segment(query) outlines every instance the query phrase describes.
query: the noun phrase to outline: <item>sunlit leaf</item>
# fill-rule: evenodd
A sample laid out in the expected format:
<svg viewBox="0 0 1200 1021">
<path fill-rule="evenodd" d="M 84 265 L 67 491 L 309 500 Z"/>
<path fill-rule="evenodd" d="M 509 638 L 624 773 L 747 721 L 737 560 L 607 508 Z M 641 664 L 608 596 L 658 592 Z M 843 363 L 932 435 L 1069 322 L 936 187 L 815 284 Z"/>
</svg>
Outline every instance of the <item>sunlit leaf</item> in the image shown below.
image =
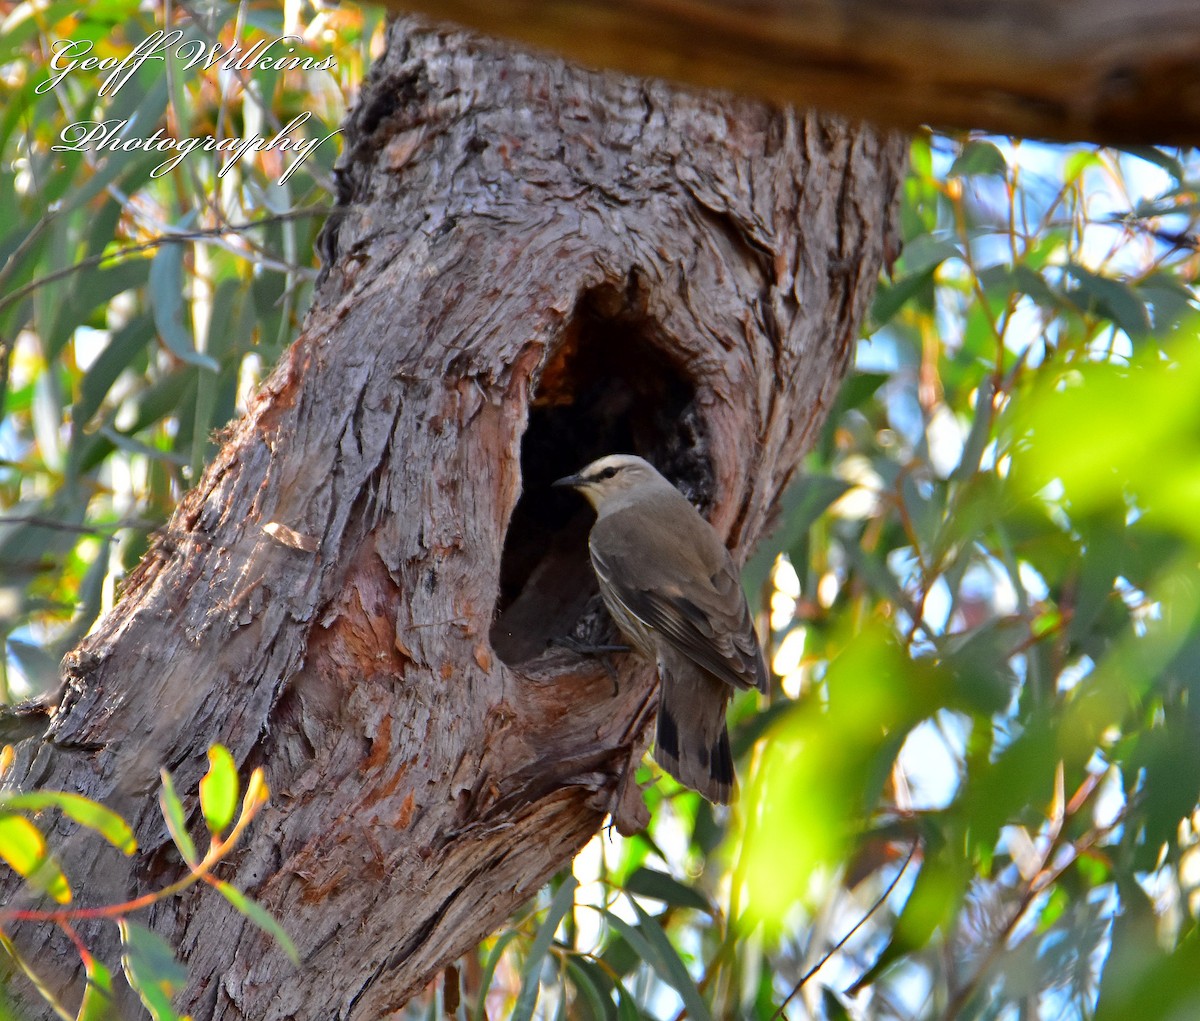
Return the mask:
<svg viewBox="0 0 1200 1021">
<path fill-rule="evenodd" d="M 31 792 L 12 794 L 0 794 L 0 810 L 13 811 L 19 810 L 38 811 L 56 807 L 76 822 L 98 833 L 127 856 L 137 850 L 137 843 L 131 828 L 119 815 L 94 801 L 80 795 L 58 791 L 39 790 Z"/>
<path fill-rule="evenodd" d="M 223 746 L 218 744 L 210 747 L 208 751 L 209 769 L 198 785 L 201 808 L 210 831 L 215 835 L 221 834 L 232 823 L 238 804 L 239 786 L 236 765 L 230 752 Z"/>
<path fill-rule="evenodd" d="M 256 767 L 252 772 L 242 799 L 241 816 L 254 815 L 269 799 L 269 788 L 265 780 L 265 774 L 262 767 Z"/>
<path fill-rule="evenodd" d="M 1032 493 L 1057 480 L 1061 483 L 1075 513 L 1091 514 L 1107 508 L 1125 514 L 1129 494 L 1135 494 L 1144 512 L 1195 541 L 1200 541 L 1200 517 L 1193 512 L 1200 494 L 1200 403 L 1193 398 L 1200 385 L 1200 357 L 1193 346 L 1181 347 L 1172 361 L 1150 356 L 1125 369 L 1106 364 L 1087 365 L 1057 379 L 1051 378 L 1025 403 L 1021 418 L 1030 440 L 1017 456 L 1014 480 Z"/>
<path fill-rule="evenodd" d="M 36 888 L 46 893 L 60 904 L 70 903 L 72 897 L 70 887 L 65 876 L 55 861 L 41 831 L 25 817 L 0 811 L 0 857 L 21 876 Z"/>
<path fill-rule="evenodd" d="M 89 954 L 84 963 L 85 967 L 86 983 L 83 997 L 75 1021 L 110 1021 L 115 1015 L 115 1003 L 113 995 L 112 973 L 104 963 Z"/>
<path fill-rule="evenodd" d="M 771 928 L 781 926 L 796 906 L 810 903 L 813 874 L 844 857 L 857 822 L 871 811 L 883 778 L 909 727 L 933 712 L 950 694 L 943 677 L 925 664 L 912 663 L 879 626 L 858 632 L 827 668 L 828 710 L 813 699 L 797 705 L 766 739 L 760 766 L 748 782 L 746 796 L 755 807 L 755 818 L 744 826 L 741 881 L 746 882 L 750 918 Z"/>
</svg>

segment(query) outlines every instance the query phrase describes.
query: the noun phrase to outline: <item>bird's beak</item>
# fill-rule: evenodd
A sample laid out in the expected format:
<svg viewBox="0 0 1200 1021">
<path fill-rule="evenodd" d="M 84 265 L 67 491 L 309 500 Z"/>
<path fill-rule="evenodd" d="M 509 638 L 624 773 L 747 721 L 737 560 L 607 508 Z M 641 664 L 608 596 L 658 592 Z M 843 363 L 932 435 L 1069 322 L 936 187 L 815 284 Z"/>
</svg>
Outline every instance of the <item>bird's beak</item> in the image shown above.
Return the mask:
<svg viewBox="0 0 1200 1021">
<path fill-rule="evenodd" d="M 552 483 L 552 488 L 575 488 L 582 484 L 583 480 L 579 474 L 573 474 L 559 479 Z"/>
</svg>

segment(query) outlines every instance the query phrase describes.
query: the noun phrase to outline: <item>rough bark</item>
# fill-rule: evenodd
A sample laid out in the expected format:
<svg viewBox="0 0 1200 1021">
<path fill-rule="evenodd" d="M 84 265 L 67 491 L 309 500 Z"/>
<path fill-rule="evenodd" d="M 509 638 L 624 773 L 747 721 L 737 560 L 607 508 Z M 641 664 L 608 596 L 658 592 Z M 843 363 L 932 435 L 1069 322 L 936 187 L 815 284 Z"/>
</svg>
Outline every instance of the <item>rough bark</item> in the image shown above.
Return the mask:
<svg viewBox="0 0 1200 1021">
<path fill-rule="evenodd" d="M 723 89 L 777 102 L 811 106 L 908 130 L 927 124 L 943 128 L 974 128 L 1012 135 L 1124 145 L 1142 143 L 1193 145 L 1200 143 L 1200 14 L 1194 0 L 949 0 L 915 3 L 886 0 L 473 0 L 385 0 L 393 10 L 419 10 L 493 34 L 549 48 L 584 63 Z"/>
<path fill-rule="evenodd" d="M 203 886 L 151 910 L 149 921 L 187 960 L 190 983 L 176 1005 L 200 1020 L 385 1017 L 515 909 L 595 833 L 647 739 L 653 708 L 651 672 L 619 655 L 616 684 L 597 660 L 546 644 L 554 636 L 599 637 L 609 629 L 585 557 L 588 511 L 547 484 L 604 451 L 645 453 L 695 497 L 740 556 L 758 536 L 840 381 L 879 268 L 894 243 L 892 214 L 905 145 L 866 127 L 574 68 L 461 35 L 398 22 L 347 124 L 339 210 L 325 232 L 326 271 L 304 330 L 127 585 L 120 604 L 67 660 L 65 692 L 42 733 L 21 743 L 10 782 L 84 792 L 134 820 L 142 849 L 130 863 L 61 825 L 53 835 L 66 871 L 89 904 L 155 889 L 179 871 L 155 802 L 159 766 L 171 768 L 182 791 L 194 791 L 211 741 L 224 742 L 244 770 L 264 765 L 273 794 L 245 849 L 223 874 L 271 909 L 296 940 L 305 966 L 297 971 L 268 939 Z M 14 936 L 46 973 L 78 992 L 77 952 L 49 927 L 24 926 Z M 116 962 L 115 926 L 80 925 L 94 953 Z M 637 817 L 630 798 L 617 806 L 626 825 Z"/>
</svg>

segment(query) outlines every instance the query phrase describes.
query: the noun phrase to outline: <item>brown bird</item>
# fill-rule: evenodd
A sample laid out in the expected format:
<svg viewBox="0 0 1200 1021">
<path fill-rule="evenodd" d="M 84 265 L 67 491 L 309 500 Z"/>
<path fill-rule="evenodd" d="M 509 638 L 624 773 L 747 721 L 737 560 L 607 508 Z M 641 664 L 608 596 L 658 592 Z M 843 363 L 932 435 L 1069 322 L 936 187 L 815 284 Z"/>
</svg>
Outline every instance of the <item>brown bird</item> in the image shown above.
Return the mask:
<svg viewBox="0 0 1200 1021">
<path fill-rule="evenodd" d="M 727 703 L 736 688 L 767 690 L 766 668 L 736 568 L 718 534 L 683 495 L 649 463 L 637 456 L 616 454 L 599 458 L 576 474 L 553 483 L 580 491 L 598 512 L 589 539 L 589 551 L 604 602 L 621 631 L 641 654 L 656 663 L 661 685 L 655 758 L 666 771 L 716 804 L 729 802 L 735 776 L 725 721 Z"/>
</svg>

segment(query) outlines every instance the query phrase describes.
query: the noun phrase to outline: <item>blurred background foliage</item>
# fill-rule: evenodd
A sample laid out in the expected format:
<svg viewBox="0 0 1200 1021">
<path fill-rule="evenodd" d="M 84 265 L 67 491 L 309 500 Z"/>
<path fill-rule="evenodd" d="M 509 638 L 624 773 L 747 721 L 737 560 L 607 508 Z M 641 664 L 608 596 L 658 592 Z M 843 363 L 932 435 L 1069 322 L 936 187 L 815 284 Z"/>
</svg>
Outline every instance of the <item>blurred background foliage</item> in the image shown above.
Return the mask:
<svg viewBox="0 0 1200 1021">
<path fill-rule="evenodd" d="M 231 162 L 226 152 L 191 151 L 172 170 L 155 172 L 175 152 L 52 151 L 80 137 L 79 123 L 129 120 L 126 138 L 147 138 L 160 126 L 170 138 L 271 139 L 297 116 L 309 117 L 289 138 L 320 139 L 337 130 L 368 62 L 383 14 L 369 8 L 310 8 L 287 4 L 105 2 L 0 3 L 0 368 L 4 404 L 0 439 L 0 632 L 5 640 L 0 697 L 17 696 L 53 685 L 59 659 L 112 603 L 119 583 L 216 448 L 214 431 L 229 423 L 296 333 L 316 274 L 314 242 L 330 200 L 338 136 L 321 144 L 281 183 L 296 156 L 278 149 Z M 78 66 L 61 73 L 71 59 L 119 60 L 158 30 L 182 32 L 172 47 L 241 47 L 243 56 L 287 34 L 299 37 L 257 52 L 267 58 L 334 58 L 328 70 L 184 67 L 181 60 L 148 59 L 121 85 L 124 72 Z M 79 45 L 53 63 L 60 39 Z"/>
<path fill-rule="evenodd" d="M 1200 707 L 1191 705 L 1200 676 L 1200 369 L 1196 311 L 1198 161 L 1192 153 L 1057 147 L 1013 140 L 932 135 L 915 139 L 900 212 L 905 251 L 879 290 L 852 374 L 780 512 L 778 530 L 746 567 L 776 677 L 771 698 L 739 697 L 730 711 L 743 792 L 734 810 L 718 812 L 645 765 L 652 825 L 631 840 L 604 833 L 526 910 L 408 1008 L 409 1017 L 617 1019 L 1182 1019 L 1200 1016 Z M 118 596 L 122 579 L 216 448 L 214 433 L 233 419 L 297 331 L 316 274 L 315 236 L 327 207 L 337 140 L 325 143 L 282 185 L 287 154 L 244 159 L 221 177 L 222 157 L 198 151 L 156 178 L 163 155 L 51 152 L 65 126 L 82 120 L 127 117 L 178 136 L 265 136 L 307 111 L 306 138 L 336 130 L 380 39 L 381 14 L 366 6 L 101 2 L 0 4 L 0 328 L 3 416 L 0 422 L 0 696 L 11 701 L 52 687 L 59 660 Z M 54 39 L 93 39 L 95 56 L 119 56 L 164 24 L 225 46 L 295 33 L 328 70 L 169 73 L 147 64 L 116 95 L 100 95 L 105 72 L 77 69 L 43 93 Z"/>
</svg>

